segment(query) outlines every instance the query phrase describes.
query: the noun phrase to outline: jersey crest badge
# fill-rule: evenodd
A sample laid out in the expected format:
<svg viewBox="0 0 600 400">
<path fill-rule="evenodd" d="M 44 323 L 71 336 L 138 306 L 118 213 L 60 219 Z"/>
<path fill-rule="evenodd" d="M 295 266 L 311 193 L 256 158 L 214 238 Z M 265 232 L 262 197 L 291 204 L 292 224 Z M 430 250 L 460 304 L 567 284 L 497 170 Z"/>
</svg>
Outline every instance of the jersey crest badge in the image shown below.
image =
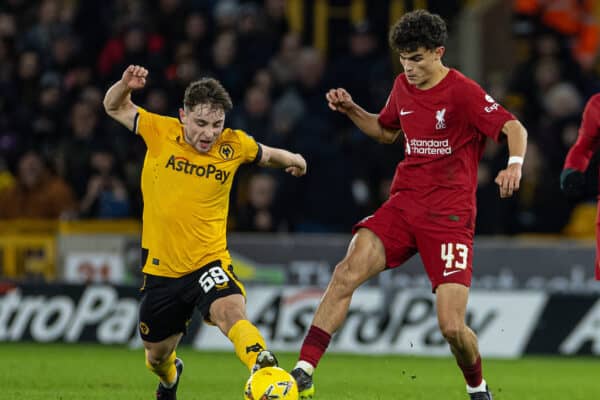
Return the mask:
<svg viewBox="0 0 600 400">
<path fill-rule="evenodd" d="M 219 149 L 219 153 L 222 158 L 227 161 L 232 159 L 234 154 L 234 150 L 232 146 L 228 143 L 225 143 L 220 145 Z"/>
<path fill-rule="evenodd" d="M 436 111 L 436 130 L 446 129 L 445 117 L 446 109 L 444 108 Z"/>
</svg>

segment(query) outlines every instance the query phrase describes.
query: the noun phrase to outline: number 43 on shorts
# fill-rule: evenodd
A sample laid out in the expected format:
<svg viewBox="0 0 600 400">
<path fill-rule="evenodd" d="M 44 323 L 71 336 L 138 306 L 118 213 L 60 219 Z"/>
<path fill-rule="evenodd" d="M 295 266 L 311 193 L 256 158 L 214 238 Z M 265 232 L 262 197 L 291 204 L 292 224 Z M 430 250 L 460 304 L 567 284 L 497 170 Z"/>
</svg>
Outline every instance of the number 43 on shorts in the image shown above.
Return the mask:
<svg viewBox="0 0 600 400">
<path fill-rule="evenodd" d="M 445 269 L 443 273 L 444 277 L 466 269 L 467 267 L 468 251 L 469 249 L 467 245 L 460 243 L 441 243 L 441 258 L 445 263 Z"/>
<path fill-rule="evenodd" d="M 213 266 L 201 275 L 198 281 L 205 293 L 208 293 L 213 287 L 217 286 L 217 287 L 225 285 L 230 279 L 226 272 L 222 268 L 221 266 Z"/>
</svg>

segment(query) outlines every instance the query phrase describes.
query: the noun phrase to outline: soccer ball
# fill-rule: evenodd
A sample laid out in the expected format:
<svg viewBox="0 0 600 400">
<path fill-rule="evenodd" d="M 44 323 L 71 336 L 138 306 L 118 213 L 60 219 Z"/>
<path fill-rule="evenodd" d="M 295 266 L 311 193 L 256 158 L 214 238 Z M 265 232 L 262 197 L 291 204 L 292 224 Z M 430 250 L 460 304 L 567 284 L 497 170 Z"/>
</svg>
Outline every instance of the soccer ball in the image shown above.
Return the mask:
<svg viewBox="0 0 600 400">
<path fill-rule="evenodd" d="M 293 377 L 286 371 L 278 367 L 265 367 L 252 374 L 246 383 L 244 390 L 244 400 L 298 400 L 298 391 L 296 383 Z"/>
</svg>

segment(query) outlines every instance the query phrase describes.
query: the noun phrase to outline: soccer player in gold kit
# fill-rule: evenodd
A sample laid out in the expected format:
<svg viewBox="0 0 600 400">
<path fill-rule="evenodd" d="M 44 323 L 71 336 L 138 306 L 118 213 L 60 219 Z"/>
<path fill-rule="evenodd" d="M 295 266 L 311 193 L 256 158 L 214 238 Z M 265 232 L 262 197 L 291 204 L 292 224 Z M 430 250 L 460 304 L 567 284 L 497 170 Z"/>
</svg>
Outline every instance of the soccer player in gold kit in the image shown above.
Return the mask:
<svg viewBox="0 0 600 400">
<path fill-rule="evenodd" d="M 273 354 L 267 350 L 265 342 L 259 331 L 247 318 L 245 310 L 245 290 L 234 274 L 226 242 L 226 223 L 233 176 L 241 164 L 254 162 L 263 167 L 285 168 L 288 173 L 298 177 L 306 173 L 307 165 L 302 155 L 260 144 L 244 132 L 224 127 L 225 115 L 232 107 L 230 96 L 218 81 L 210 78 L 203 78 L 190 84 L 184 93 L 183 108 L 179 110 L 179 119 L 155 114 L 135 105 L 131 99 L 131 91 L 145 87 L 148 71 L 142 66 L 130 65 L 124 72 L 121 79 L 108 90 L 103 101 L 107 114 L 143 138 L 148 147 L 142 171 L 141 186 L 144 202 L 142 244 L 142 261 L 144 276 L 143 295 L 139 312 L 139 330 L 144 343 L 147 367 L 160 378 L 156 399 L 176 400 L 176 392 L 183 366 L 175 351 L 195 308 L 199 309 L 206 321 L 217 326 L 231 341 L 240 360 L 251 370 L 278 363 Z"/>
</svg>

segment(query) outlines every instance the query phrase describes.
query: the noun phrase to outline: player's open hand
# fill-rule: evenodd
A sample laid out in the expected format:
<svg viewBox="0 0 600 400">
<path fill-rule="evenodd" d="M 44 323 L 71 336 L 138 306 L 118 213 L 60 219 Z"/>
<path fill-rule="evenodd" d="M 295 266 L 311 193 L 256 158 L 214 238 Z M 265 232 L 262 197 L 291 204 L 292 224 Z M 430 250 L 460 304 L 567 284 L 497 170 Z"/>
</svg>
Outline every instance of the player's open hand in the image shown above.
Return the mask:
<svg viewBox="0 0 600 400">
<path fill-rule="evenodd" d="M 500 192 L 500 197 L 503 198 L 511 197 L 514 192 L 518 191 L 520 185 L 521 175 L 521 164 L 517 163 L 509 164 L 506 169 L 500 171 L 495 179 L 495 183 L 498 184 Z"/>
<path fill-rule="evenodd" d="M 127 85 L 127 87 L 133 90 L 140 89 L 144 87 L 146 83 L 146 79 L 148 75 L 148 70 L 142 66 L 134 65 L 130 65 L 124 72 L 120 81 Z"/>
<path fill-rule="evenodd" d="M 340 112 L 345 114 L 351 110 L 355 105 L 350 94 L 346 90 L 342 88 L 335 89 L 330 89 L 326 94 L 326 98 L 328 102 L 328 105 L 331 110 Z"/>
<path fill-rule="evenodd" d="M 294 154 L 294 156 L 293 165 L 290 166 L 285 169 L 286 172 L 296 177 L 299 177 L 305 175 L 307 171 L 307 164 L 304 158 L 299 154 Z"/>
</svg>

